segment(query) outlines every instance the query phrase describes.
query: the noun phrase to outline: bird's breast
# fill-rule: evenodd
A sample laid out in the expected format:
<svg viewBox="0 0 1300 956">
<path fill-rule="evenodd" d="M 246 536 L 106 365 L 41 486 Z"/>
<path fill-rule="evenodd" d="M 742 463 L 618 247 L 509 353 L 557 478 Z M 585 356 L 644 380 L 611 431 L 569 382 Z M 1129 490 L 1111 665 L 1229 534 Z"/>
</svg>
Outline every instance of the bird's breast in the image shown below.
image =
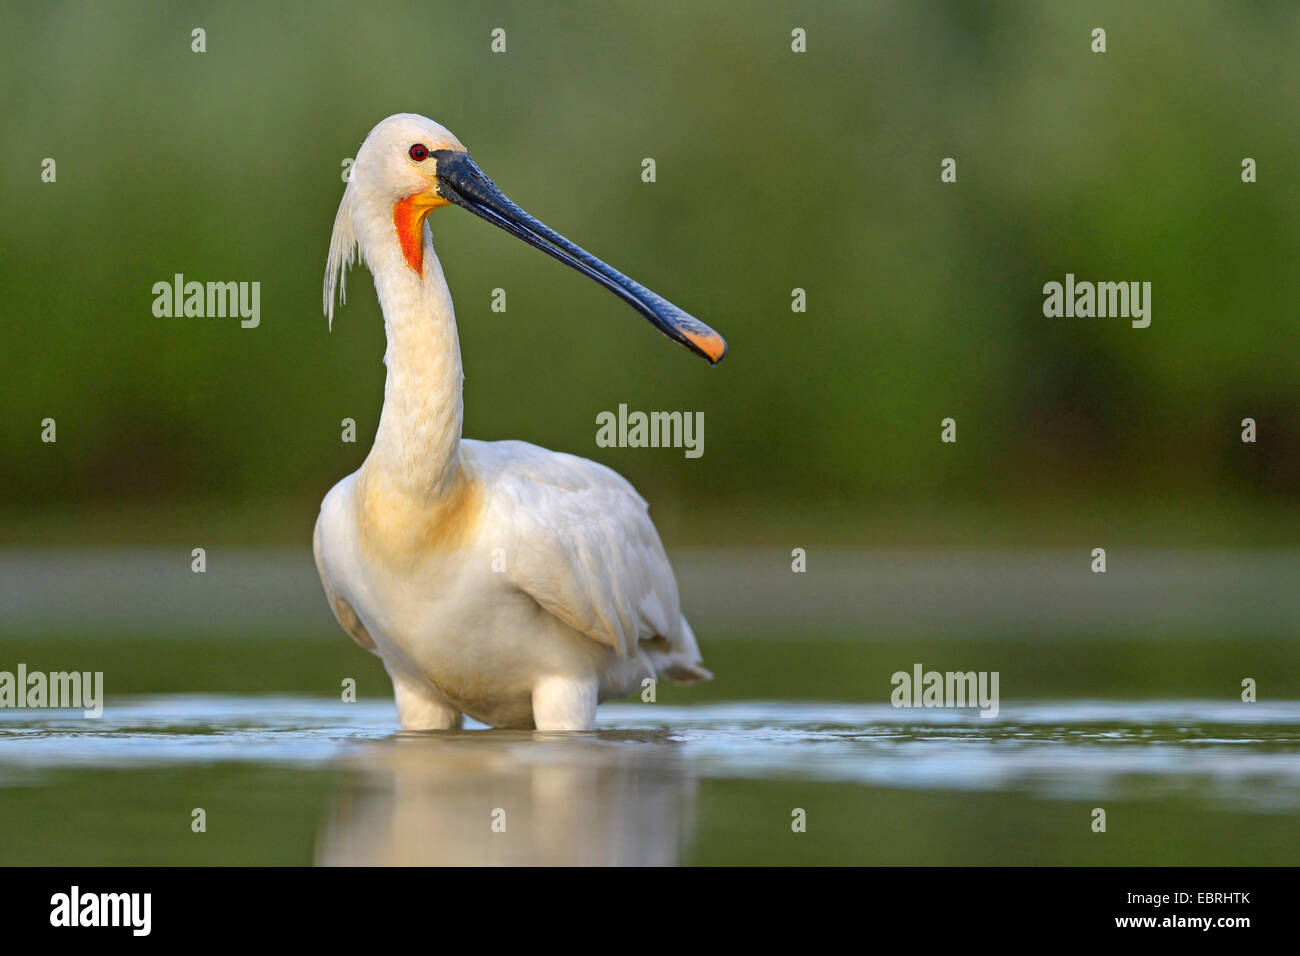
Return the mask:
<svg viewBox="0 0 1300 956">
<path fill-rule="evenodd" d="M 456 555 L 470 548 L 482 522 L 485 498 L 482 483 L 461 468 L 439 496 L 433 497 L 410 493 L 378 473 L 363 473 L 356 487 L 356 515 L 358 544 L 367 561 L 402 567 L 407 567 Z"/>
</svg>

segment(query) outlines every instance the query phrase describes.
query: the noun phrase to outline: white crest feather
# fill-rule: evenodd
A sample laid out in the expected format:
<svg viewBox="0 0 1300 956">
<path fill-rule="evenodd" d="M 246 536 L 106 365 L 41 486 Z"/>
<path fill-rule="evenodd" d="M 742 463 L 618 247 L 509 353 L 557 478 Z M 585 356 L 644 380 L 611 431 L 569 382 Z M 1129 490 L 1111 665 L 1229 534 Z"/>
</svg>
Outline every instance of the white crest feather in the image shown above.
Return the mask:
<svg viewBox="0 0 1300 956">
<path fill-rule="evenodd" d="M 336 298 L 340 304 L 346 304 L 346 271 L 357 261 L 358 243 L 352 220 L 352 210 L 355 196 L 353 182 L 349 182 L 345 190 L 337 212 L 330 243 L 324 282 L 323 299 L 324 310 L 331 330 Z"/>
</svg>

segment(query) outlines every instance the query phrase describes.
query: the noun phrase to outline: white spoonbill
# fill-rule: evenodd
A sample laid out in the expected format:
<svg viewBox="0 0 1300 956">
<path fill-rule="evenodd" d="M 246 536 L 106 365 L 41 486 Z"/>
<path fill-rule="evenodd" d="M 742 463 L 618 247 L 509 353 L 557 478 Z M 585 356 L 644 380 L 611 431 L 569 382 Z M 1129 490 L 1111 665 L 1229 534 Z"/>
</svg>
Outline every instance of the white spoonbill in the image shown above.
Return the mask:
<svg viewBox="0 0 1300 956">
<path fill-rule="evenodd" d="M 392 680 L 401 725 L 407 729 L 456 728 L 465 714 L 490 725 L 589 731 L 599 700 L 639 691 L 645 678 L 662 677 L 686 683 L 708 680 L 692 630 L 682 614 L 674 575 L 644 501 L 626 480 L 600 464 L 519 441 L 484 442 L 462 438 L 462 366 L 452 302 L 425 217 L 434 207 L 457 204 L 595 280 L 639 310 L 660 332 L 716 364 L 727 348 L 716 332 L 570 242 L 516 206 L 480 171 L 458 139 L 441 125 L 417 114 L 398 114 L 382 121 L 365 138 L 336 216 L 325 278 L 324 307 L 332 325 L 335 295 L 345 302 L 345 271 L 359 255 L 373 274 L 387 335 L 385 397 L 373 447 L 359 470 L 340 481 L 324 498 L 314 534 L 314 554 L 329 603 L 343 628 L 358 644 L 380 656 Z"/>
</svg>

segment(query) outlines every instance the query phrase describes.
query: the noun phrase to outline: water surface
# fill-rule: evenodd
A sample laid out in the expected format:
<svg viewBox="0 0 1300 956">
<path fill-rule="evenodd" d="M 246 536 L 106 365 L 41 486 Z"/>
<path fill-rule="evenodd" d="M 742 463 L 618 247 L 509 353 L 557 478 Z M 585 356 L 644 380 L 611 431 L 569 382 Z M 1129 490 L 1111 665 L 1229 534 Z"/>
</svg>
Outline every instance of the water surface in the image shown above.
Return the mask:
<svg viewBox="0 0 1300 956">
<path fill-rule="evenodd" d="M 614 703 L 601 707 L 599 730 L 578 735 L 468 729 L 453 733 L 398 733 L 391 702 L 367 699 L 354 703 L 298 696 L 167 695 L 113 698 L 99 721 L 60 711 L 0 711 L 0 863 L 421 863 L 1294 863 L 1300 861 L 1300 702 L 1243 704 L 1201 700 L 1004 702 L 996 719 L 968 710 L 896 709 L 886 704 L 754 701 L 696 705 Z M 207 832 L 192 832 L 193 809 L 205 811 Z M 1097 807 L 1106 811 L 1106 833 L 1091 829 Z"/>
</svg>

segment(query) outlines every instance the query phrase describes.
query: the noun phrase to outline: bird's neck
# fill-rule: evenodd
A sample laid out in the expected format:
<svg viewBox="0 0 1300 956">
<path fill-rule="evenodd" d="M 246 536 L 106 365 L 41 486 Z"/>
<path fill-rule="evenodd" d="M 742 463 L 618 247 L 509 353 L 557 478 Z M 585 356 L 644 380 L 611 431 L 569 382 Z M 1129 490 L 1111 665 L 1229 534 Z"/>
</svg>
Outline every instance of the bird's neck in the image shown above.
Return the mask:
<svg viewBox="0 0 1300 956">
<path fill-rule="evenodd" d="M 383 407 L 373 447 L 363 468 L 369 478 L 408 496 L 433 500 L 448 493 L 457 481 L 460 464 L 459 450 L 463 415 L 462 394 L 463 373 L 456 325 L 450 294 L 426 224 L 422 229 L 422 270 L 418 273 L 390 233 L 370 262 L 385 323 L 387 346 L 384 359 L 387 372 Z"/>
</svg>

